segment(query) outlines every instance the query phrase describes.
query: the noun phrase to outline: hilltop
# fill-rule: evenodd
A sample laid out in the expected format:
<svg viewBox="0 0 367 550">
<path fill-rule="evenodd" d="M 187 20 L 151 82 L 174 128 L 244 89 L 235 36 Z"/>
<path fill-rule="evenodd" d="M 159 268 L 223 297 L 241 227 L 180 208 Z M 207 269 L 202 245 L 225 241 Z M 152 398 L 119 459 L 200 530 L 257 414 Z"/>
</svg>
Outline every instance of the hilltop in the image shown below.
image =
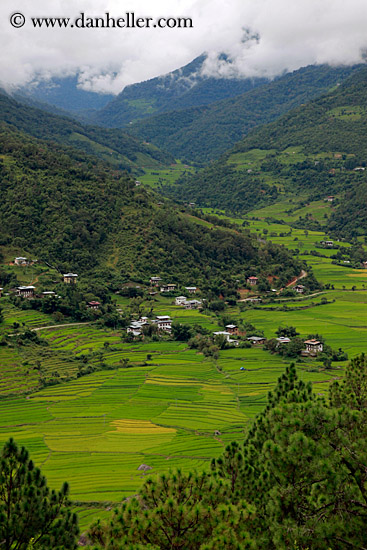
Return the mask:
<svg viewBox="0 0 367 550">
<path fill-rule="evenodd" d="M 174 282 L 205 281 L 213 281 L 217 277 L 224 279 L 240 274 L 246 269 L 273 270 L 291 277 L 299 273 L 300 266 L 284 248 L 260 243 L 247 232 L 220 225 L 220 221 L 206 221 L 180 210 L 170 202 L 162 203 L 155 193 L 135 184 L 134 180 L 99 160 L 73 149 L 36 139 L 2 124 L 0 148 L 2 184 L 3 188 L 0 221 L 3 228 L 1 245 L 9 247 L 16 247 L 49 262 L 61 271 L 73 269 L 85 274 L 98 274 L 106 280 L 111 277 L 123 282 L 130 279 L 145 280 L 153 273 L 167 274 Z"/>
<path fill-rule="evenodd" d="M 356 72 L 357 67 L 346 67 L 338 68 L 323 65 L 319 66 L 308 66 L 282 76 L 271 82 L 263 82 L 254 89 L 249 89 L 246 93 L 205 106 L 194 106 L 188 109 L 182 109 L 151 117 L 128 126 L 127 131 L 170 152 L 177 158 L 203 163 L 213 160 L 230 148 L 252 129 L 275 120 L 285 113 L 328 91 Z"/>
<path fill-rule="evenodd" d="M 244 213 L 263 206 L 287 200 L 304 204 L 323 199 L 330 195 L 333 202 L 330 218 L 323 221 L 324 226 L 347 237 L 365 233 L 367 227 L 366 196 L 366 180 L 367 114 L 366 110 L 367 98 L 366 86 L 367 78 L 367 69 L 363 68 L 344 83 L 327 94 L 293 110 L 274 122 L 254 130 L 250 134 L 216 162 L 194 176 L 179 181 L 179 185 L 167 189 L 168 193 L 177 198 L 194 201 L 203 206 Z M 310 217 L 302 222 L 305 227 L 318 227 Z"/>
<path fill-rule="evenodd" d="M 206 105 L 228 98 L 233 97 L 253 89 L 268 81 L 264 78 L 233 78 L 229 79 L 210 77 L 202 73 L 203 65 L 206 59 L 206 55 L 201 55 L 183 67 L 164 75 L 142 82 L 127 86 L 103 108 L 91 115 L 91 120 L 100 125 L 110 127 L 123 127 L 134 121 L 146 118 L 156 114 Z"/>
<path fill-rule="evenodd" d="M 68 146 L 96 156 L 112 165 L 116 169 L 131 171 L 136 174 L 142 173 L 142 166 L 157 167 L 171 163 L 174 159 L 170 154 L 161 152 L 156 146 L 143 143 L 138 139 L 127 134 L 121 130 L 115 129 L 105 129 L 94 126 L 88 126 L 65 116 L 60 116 L 20 102 L 4 93 L 0 93 L 0 120 L 18 130 L 34 137 L 58 143 L 64 146 Z"/>
</svg>

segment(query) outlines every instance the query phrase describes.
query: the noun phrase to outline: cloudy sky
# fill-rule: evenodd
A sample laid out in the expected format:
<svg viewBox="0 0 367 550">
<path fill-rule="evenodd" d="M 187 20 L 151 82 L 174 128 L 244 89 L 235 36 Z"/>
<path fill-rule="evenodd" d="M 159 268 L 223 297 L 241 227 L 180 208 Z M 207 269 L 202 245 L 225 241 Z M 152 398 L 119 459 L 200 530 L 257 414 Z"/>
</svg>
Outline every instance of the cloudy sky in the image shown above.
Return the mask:
<svg viewBox="0 0 367 550">
<path fill-rule="evenodd" d="M 312 63 L 353 64 L 361 61 L 367 49 L 367 0 L 56 0 L 0 0 L 0 83 L 7 88 L 28 83 L 35 78 L 45 78 L 80 73 L 80 84 L 86 89 L 107 93 L 119 93 L 126 85 L 161 75 L 185 64 L 204 52 L 208 52 L 208 60 L 204 69 L 206 73 L 225 77 L 262 75 L 273 76 L 287 70 L 292 70 Z M 87 16 L 102 16 L 107 12 L 114 17 L 124 17 L 126 12 L 134 12 L 137 17 L 191 17 L 194 24 L 192 29 L 80 29 L 74 28 L 62 29 L 32 28 L 31 17 L 78 17 L 81 11 Z M 26 22 L 22 28 L 12 28 L 9 18 L 15 12 L 24 14 Z M 227 53 L 233 62 L 229 65 L 218 61 L 218 53 Z"/>
</svg>

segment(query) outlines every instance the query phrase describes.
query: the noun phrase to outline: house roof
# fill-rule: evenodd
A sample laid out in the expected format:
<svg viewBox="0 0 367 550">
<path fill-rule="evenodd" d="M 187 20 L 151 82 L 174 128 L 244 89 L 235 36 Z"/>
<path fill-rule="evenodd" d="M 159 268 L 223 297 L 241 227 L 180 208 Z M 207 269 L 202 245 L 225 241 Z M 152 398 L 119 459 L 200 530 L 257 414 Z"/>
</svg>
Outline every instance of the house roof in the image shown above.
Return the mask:
<svg viewBox="0 0 367 550">
<path fill-rule="evenodd" d="M 237 328 L 237 326 L 232 324 L 228 324 L 230 325 L 226 325 L 226 328 L 232 328 L 230 329 Z"/>
<path fill-rule="evenodd" d="M 317 345 L 321 344 L 321 342 L 315 339 L 309 339 L 311 340 L 307 340 L 303 343 L 307 344 L 312 345 Z"/>
<path fill-rule="evenodd" d="M 164 316 L 156 316 L 156 319 L 159 321 L 171 321 L 171 320 L 170 316 L 166 315 L 162 315 Z"/>
<path fill-rule="evenodd" d="M 20 286 L 16 288 L 18 288 L 18 290 L 33 290 L 36 288 L 33 286 Z"/>
<path fill-rule="evenodd" d="M 256 341 L 266 340 L 266 338 L 264 337 L 250 336 L 252 337 L 248 337 L 247 340 Z"/>
<path fill-rule="evenodd" d="M 62 275 L 64 276 L 62 277 L 78 277 L 78 275 L 74 273 L 67 273 Z"/>
</svg>

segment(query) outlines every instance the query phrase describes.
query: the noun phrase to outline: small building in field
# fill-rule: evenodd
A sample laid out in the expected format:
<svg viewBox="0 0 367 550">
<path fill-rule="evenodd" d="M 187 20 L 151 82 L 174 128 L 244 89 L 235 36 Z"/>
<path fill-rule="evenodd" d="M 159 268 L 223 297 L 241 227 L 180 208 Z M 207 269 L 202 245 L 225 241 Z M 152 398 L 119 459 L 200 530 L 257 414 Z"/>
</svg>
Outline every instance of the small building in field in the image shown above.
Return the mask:
<svg viewBox="0 0 367 550">
<path fill-rule="evenodd" d="M 365 269 L 367 269 L 367 261 L 363 261 L 362 263 L 362 267 Z"/>
<path fill-rule="evenodd" d="M 45 291 L 41 293 L 41 297 L 44 298 L 45 298 L 49 297 L 54 296 L 56 295 L 54 291 Z"/>
<path fill-rule="evenodd" d="M 65 273 L 67 274 L 63 274 L 63 282 L 67 284 L 76 284 L 76 282 L 78 275 L 75 273 Z"/>
<path fill-rule="evenodd" d="M 259 281 L 259 280 L 256 276 L 252 276 L 247 278 L 247 283 L 251 285 L 252 286 L 257 285 Z"/>
<path fill-rule="evenodd" d="M 88 301 L 88 305 L 87 303 L 89 309 L 98 310 L 101 304 L 99 303 L 101 302 L 95 301 L 90 301 L 89 303 Z"/>
<path fill-rule="evenodd" d="M 323 343 L 315 339 L 311 339 L 304 342 L 307 351 L 309 355 L 315 356 L 323 351 Z"/>
<path fill-rule="evenodd" d="M 17 288 L 17 295 L 26 298 L 33 298 L 35 293 L 35 287 L 33 286 L 21 286 Z"/>
<path fill-rule="evenodd" d="M 232 324 L 226 325 L 226 331 L 227 331 L 232 335 L 237 335 L 239 334 L 239 330 L 237 326 Z"/>
<path fill-rule="evenodd" d="M 190 301 L 186 301 L 183 305 L 185 308 L 186 309 L 197 309 L 202 306 L 202 302 L 198 300 L 188 300 Z"/>
<path fill-rule="evenodd" d="M 135 186 L 140 186 L 141 184 L 142 183 L 138 180 L 135 181 Z"/>
<path fill-rule="evenodd" d="M 321 245 L 323 245 L 325 247 L 332 248 L 334 244 L 333 241 L 329 240 L 323 240 L 325 241 L 321 241 Z"/>
<path fill-rule="evenodd" d="M 197 290 L 197 287 L 191 286 L 193 287 L 185 287 L 185 290 L 190 294 L 195 294 Z"/>
<path fill-rule="evenodd" d="M 0 287 L 0 298 L 2 295 L 3 289 L 4 288 Z"/>
<path fill-rule="evenodd" d="M 327 196 L 324 200 L 327 202 L 333 202 L 335 198 L 334 196 Z"/>
<path fill-rule="evenodd" d="M 266 342 L 266 338 L 264 337 L 252 336 L 247 338 L 247 340 L 253 345 L 262 345 Z"/>
<path fill-rule="evenodd" d="M 14 260 L 14 264 L 17 265 L 23 265 L 21 266 L 27 265 L 28 261 L 26 257 L 16 257 Z"/>
<path fill-rule="evenodd" d="M 159 330 L 167 332 L 171 332 L 172 326 L 172 321 L 170 317 L 170 316 L 165 315 L 163 316 L 157 316 L 154 322 L 157 326 Z"/>
<path fill-rule="evenodd" d="M 306 286 L 299 284 L 295 286 L 294 289 L 297 293 L 301 293 L 301 294 L 305 292 L 305 287 Z"/>
<path fill-rule="evenodd" d="M 291 342 L 290 338 L 286 337 L 279 337 L 275 339 L 278 343 L 277 346 L 287 344 Z"/>
<path fill-rule="evenodd" d="M 153 286 L 158 287 L 162 280 L 161 277 L 157 276 L 153 276 L 151 277 L 150 278 L 150 282 L 151 286 Z"/>
<path fill-rule="evenodd" d="M 175 305 L 181 306 L 185 304 L 187 300 L 187 297 L 183 296 L 180 296 L 175 298 Z"/>
</svg>

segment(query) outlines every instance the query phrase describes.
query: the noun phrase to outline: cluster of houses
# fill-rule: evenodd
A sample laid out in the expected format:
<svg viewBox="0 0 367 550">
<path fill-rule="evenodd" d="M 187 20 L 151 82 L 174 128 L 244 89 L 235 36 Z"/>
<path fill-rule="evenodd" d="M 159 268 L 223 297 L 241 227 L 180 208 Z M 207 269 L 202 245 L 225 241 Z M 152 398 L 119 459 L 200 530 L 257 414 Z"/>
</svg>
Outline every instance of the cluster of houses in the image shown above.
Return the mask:
<svg viewBox="0 0 367 550">
<path fill-rule="evenodd" d="M 140 337 L 143 333 L 143 328 L 151 324 L 157 326 L 158 331 L 169 333 L 171 333 L 172 327 L 172 319 L 167 315 L 163 315 L 157 316 L 154 320 L 150 321 L 147 317 L 142 317 L 136 321 L 132 321 L 127 329 L 127 333 L 135 337 Z"/>
<path fill-rule="evenodd" d="M 157 276 L 154 276 L 150 277 L 150 286 L 153 287 L 159 288 L 161 293 L 174 292 L 176 292 L 177 288 L 177 285 L 172 283 L 163 284 L 161 277 Z M 198 290 L 196 286 L 188 286 L 190 287 L 185 287 L 185 291 L 189 294 L 195 294 Z"/>
<path fill-rule="evenodd" d="M 213 333 L 213 337 L 220 335 L 225 337 L 228 343 L 236 347 L 238 346 L 240 342 L 232 337 L 235 336 L 244 335 L 239 330 L 239 328 L 235 325 L 231 324 L 226 326 L 224 331 L 218 331 Z M 323 343 L 315 339 L 305 340 L 305 349 L 301 351 L 301 355 L 306 357 L 308 356 L 315 357 L 323 351 Z M 259 346 L 264 345 L 267 339 L 263 336 L 250 336 L 245 339 L 254 346 Z M 290 338 L 281 336 L 281 337 L 276 338 L 277 343 L 277 347 L 287 344 L 291 342 Z"/>
</svg>

